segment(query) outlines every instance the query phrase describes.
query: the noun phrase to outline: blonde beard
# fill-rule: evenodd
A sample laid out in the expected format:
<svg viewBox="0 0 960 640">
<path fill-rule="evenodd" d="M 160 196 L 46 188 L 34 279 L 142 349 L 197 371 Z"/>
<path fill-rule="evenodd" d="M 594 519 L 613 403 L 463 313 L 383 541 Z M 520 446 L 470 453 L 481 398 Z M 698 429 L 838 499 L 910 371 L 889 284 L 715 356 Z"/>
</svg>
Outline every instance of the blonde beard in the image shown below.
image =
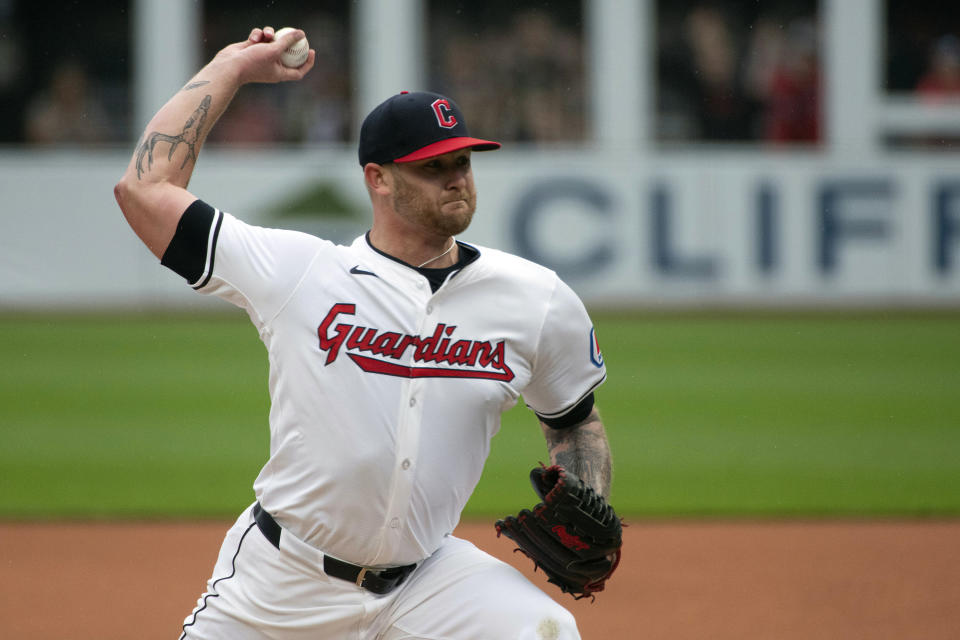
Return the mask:
<svg viewBox="0 0 960 640">
<path fill-rule="evenodd" d="M 455 236 L 461 233 L 469 227 L 476 207 L 476 193 L 464 193 L 464 199 L 468 205 L 467 210 L 449 214 L 443 213 L 435 203 L 427 201 L 420 192 L 413 188 L 400 176 L 399 172 L 393 171 L 396 178 L 392 204 L 394 209 L 400 217 L 436 234 L 444 236 Z"/>
</svg>

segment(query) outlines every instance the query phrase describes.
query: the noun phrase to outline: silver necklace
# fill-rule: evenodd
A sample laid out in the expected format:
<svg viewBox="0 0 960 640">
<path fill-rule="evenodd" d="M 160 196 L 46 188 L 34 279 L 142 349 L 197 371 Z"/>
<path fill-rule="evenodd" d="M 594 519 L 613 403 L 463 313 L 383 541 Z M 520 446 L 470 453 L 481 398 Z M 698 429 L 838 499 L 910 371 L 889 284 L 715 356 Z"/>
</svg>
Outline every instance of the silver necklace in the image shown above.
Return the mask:
<svg viewBox="0 0 960 640">
<path fill-rule="evenodd" d="M 428 264 L 433 262 L 448 254 L 454 247 L 456 243 L 455 239 L 452 238 L 451 246 L 444 251 L 440 254 L 434 257 L 419 265 L 417 268 L 421 268 Z"/>
</svg>

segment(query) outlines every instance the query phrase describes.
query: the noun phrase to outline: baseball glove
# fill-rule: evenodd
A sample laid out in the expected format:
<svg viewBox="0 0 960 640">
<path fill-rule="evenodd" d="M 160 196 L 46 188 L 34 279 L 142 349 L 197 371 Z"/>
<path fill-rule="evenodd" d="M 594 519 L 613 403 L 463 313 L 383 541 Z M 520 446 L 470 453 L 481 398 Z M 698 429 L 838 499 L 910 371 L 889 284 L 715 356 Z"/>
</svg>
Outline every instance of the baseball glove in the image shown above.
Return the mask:
<svg viewBox="0 0 960 640">
<path fill-rule="evenodd" d="M 523 509 L 515 516 L 511 515 L 495 522 L 498 537 L 504 534 L 519 546 L 519 550 L 532 559 L 535 565 L 546 573 L 550 582 L 579 599 L 589 596 L 604 589 L 606 580 L 612 575 L 620 560 L 622 541 L 622 524 L 612 507 L 589 486 L 583 483 L 576 475 L 559 465 L 532 469 L 530 476 L 534 489 L 542 501 L 531 510 Z"/>
</svg>

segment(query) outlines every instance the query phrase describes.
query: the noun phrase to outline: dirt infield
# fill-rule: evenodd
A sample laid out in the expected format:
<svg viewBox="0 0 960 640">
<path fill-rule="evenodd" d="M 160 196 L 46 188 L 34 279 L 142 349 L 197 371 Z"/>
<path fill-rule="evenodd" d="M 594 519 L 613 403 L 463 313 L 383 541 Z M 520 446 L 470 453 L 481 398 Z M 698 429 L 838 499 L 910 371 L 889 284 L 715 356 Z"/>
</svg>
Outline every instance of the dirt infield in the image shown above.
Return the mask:
<svg viewBox="0 0 960 640">
<path fill-rule="evenodd" d="M 689 523 L 634 522 L 628 529 L 623 562 L 607 590 L 592 604 L 556 594 L 577 616 L 584 639 L 809 639 L 957 638 L 960 628 L 960 521 L 941 522 Z M 204 586 L 228 523 L 46 523 L 0 523 L 0 636 L 21 640 L 174 639 Z M 490 524 L 460 526 L 457 533 L 516 566 L 552 594 L 557 590 L 531 571 L 527 559 L 511 552 L 509 541 L 496 539 Z"/>
</svg>

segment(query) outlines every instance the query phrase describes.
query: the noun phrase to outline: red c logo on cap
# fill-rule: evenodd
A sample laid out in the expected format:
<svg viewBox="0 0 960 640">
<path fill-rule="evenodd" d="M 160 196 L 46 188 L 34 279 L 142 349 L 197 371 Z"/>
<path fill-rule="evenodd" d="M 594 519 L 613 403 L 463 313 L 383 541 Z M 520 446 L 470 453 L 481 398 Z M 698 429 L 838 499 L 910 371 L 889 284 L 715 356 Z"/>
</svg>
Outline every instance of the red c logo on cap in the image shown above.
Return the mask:
<svg viewBox="0 0 960 640">
<path fill-rule="evenodd" d="M 431 104 L 439 125 L 444 128 L 453 128 L 457 123 L 456 119 L 453 115 L 449 100 L 440 98 Z"/>
</svg>

